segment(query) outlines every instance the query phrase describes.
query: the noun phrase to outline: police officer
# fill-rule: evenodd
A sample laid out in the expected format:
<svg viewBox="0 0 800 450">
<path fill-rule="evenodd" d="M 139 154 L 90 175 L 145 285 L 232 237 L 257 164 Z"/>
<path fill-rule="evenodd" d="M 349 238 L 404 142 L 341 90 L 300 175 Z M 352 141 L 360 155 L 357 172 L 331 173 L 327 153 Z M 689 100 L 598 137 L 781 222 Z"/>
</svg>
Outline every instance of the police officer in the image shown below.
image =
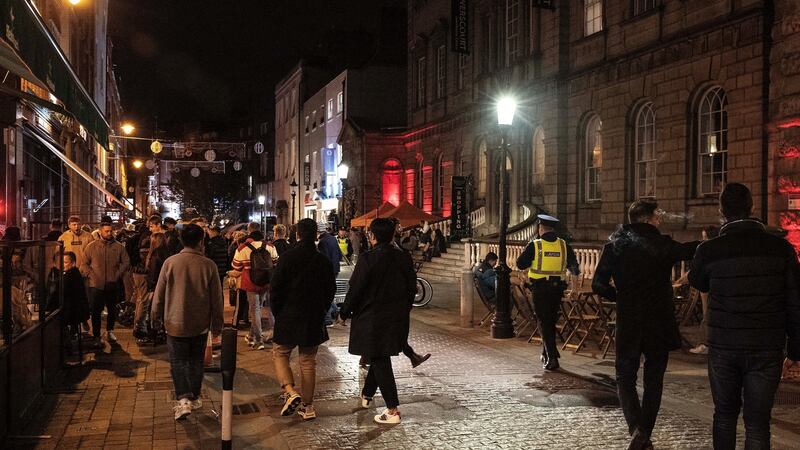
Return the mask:
<svg viewBox="0 0 800 450">
<path fill-rule="evenodd" d="M 350 240 L 347 236 L 347 230 L 343 227 L 338 230 L 337 241 L 340 250 L 342 254 L 351 259 L 353 252 L 352 244 Z"/>
<path fill-rule="evenodd" d="M 555 370 L 559 368 L 558 360 L 560 356 L 556 347 L 555 336 L 555 328 L 560 308 L 560 303 L 566 286 L 565 273 L 567 269 L 574 275 L 579 275 L 579 270 L 576 256 L 570 245 L 556 234 L 555 228 L 559 222 L 557 218 L 541 213 L 538 217 L 537 238 L 528 244 L 516 262 L 520 270 L 528 269 L 529 287 L 533 293 L 533 301 L 543 342 L 543 350 L 541 360 L 546 370 Z"/>
</svg>

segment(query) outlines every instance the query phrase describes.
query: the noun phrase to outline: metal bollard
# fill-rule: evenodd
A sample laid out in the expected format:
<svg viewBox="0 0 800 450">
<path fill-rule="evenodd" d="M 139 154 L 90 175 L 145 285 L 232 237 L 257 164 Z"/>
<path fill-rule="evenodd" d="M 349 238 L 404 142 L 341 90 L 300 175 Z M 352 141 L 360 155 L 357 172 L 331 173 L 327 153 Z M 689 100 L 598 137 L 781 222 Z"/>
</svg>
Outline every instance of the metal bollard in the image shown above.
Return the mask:
<svg viewBox="0 0 800 450">
<path fill-rule="evenodd" d="M 233 328 L 225 328 L 222 333 L 222 338 L 221 361 L 220 366 L 222 377 L 223 390 L 222 395 L 222 413 L 221 448 L 224 450 L 232 449 L 232 397 L 235 371 L 236 367 L 237 337 L 237 329 Z"/>
</svg>

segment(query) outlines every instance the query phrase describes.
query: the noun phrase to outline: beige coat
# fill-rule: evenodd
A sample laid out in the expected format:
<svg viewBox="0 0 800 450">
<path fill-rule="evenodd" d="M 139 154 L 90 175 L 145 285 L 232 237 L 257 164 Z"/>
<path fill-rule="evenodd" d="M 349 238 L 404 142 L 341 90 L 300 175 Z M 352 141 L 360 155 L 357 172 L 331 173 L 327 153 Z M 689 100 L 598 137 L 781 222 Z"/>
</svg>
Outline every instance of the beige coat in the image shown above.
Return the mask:
<svg viewBox="0 0 800 450">
<path fill-rule="evenodd" d="M 153 320 L 163 320 L 167 335 L 175 337 L 192 337 L 201 335 L 209 330 L 215 335 L 221 334 L 223 323 L 223 295 L 217 267 L 214 262 L 195 249 L 184 248 L 181 252 L 166 259 L 162 267 L 154 293 L 152 302 Z"/>
<path fill-rule="evenodd" d="M 80 267 L 80 271 L 84 276 L 88 278 L 88 284 L 89 288 L 106 289 L 115 288 L 116 283 L 120 280 L 130 266 L 129 258 L 124 245 L 115 241 L 109 241 L 101 239 L 92 242 L 87 246 L 84 252 L 84 260 Z"/>
<path fill-rule="evenodd" d="M 76 256 L 76 267 L 80 267 L 83 262 L 83 257 L 86 247 L 95 240 L 91 233 L 79 230 L 76 234 L 70 230 L 66 230 L 59 238 L 58 241 L 62 242 L 64 246 L 64 252 L 73 252 Z"/>
</svg>

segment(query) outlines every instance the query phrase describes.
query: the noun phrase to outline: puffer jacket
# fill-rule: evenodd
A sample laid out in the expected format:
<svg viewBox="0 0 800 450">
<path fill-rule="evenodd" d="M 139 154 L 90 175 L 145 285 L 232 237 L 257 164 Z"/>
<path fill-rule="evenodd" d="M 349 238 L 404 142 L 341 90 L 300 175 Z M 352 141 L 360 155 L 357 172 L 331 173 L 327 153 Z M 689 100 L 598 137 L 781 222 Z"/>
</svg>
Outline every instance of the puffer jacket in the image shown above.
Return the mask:
<svg viewBox="0 0 800 450">
<path fill-rule="evenodd" d="M 752 218 L 727 223 L 720 229 L 720 236 L 701 244 L 696 253 L 689 276 L 690 284 L 702 292 L 709 292 L 708 327 L 708 343 L 712 347 L 728 350 L 745 350 L 754 351 L 787 349 L 788 357 L 793 360 L 800 360 L 800 300 L 798 296 L 798 263 L 795 250 L 786 240 L 768 233 L 763 224 Z"/>
<path fill-rule="evenodd" d="M 88 278 L 88 287 L 93 288 L 107 290 L 116 289 L 116 285 L 130 265 L 127 251 L 123 245 L 113 240 L 107 240 L 101 239 L 92 242 L 86 248 L 84 254 L 84 260 L 80 267 L 81 273 Z"/>
</svg>

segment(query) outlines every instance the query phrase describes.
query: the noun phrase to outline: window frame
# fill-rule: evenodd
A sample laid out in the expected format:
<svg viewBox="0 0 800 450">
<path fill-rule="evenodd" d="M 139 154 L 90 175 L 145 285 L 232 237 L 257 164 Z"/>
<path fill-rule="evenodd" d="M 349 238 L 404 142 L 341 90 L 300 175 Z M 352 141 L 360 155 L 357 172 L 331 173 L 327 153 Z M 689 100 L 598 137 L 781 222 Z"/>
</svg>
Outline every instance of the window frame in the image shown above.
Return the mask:
<svg viewBox="0 0 800 450">
<path fill-rule="evenodd" d="M 337 114 L 342 113 L 344 108 L 344 104 L 343 91 L 339 91 L 337 95 Z"/>
<path fill-rule="evenodd" d="M 504 37 L 505 47 L 505 63 L 506 67 L 510 67 L 520 56 L 519 40 L 520 32 L 520 4 L 519 0 L 506 0 L 505 5 Z"/>
<path fill-rule="evenodd" d="M 584 36 L 590 36 L 603 31 L 604 29 L 603 23 L 604 15 L 603 0 L 584 0 L 583 11 L 583 20 Z"/>
<path fill-rule="evenodd" d="M 631 0 L 631 13 L 633 17 L 639 16 L 655 10 L 657 6 L 657 0 Z"/>
<path fill-rule="evenodd" d="M 546 158 L 544 140 L 544 131 L 542 127 L 537 127 L 534 132 L 531 143 L 531 179 L 533 186 L 533 191 L 544 186 L 546 167 Z M 541 143 L 541 146 L 537 148 L 537 144 Z"/>
<path fill-rule="evenodd" d="M 446 92 L 446 44 L 442 44 L 436 48 L 436 99 L 444 99 Z"/>
<path fill-rule="evenodd" d="M 657 190 L 657 158 L 656 119 L 652 101 L 644 104 L 638 109 L 633 126 L 634 137 L 633 141 L 634 149 L 634 191 L 636 199 L 655 199 Z M 647 186 L 650 178 L 652 178 L 652 193 L 644 193 L 642 188 Z M 649 167 L 653 167 L 651 171 L 647 171 Z"/>
<path fill-rule="evenodd" d="M 478 152 L 476 164 L 477 166 L 477 174 L 478 198 L 486 198 L 488 189 L 488 166 L 487 143 L 484 138 L 478 145 L 477 153 Z"/>
<path fill-rule="evenodd" d="M 468 61 L 469 55 L 462 53 L 458 54 L 458 58 L 457 65 L 458 63 L 457 78 L 457 90 L 462 91 L 466 86 L 466 73 L 468 66 Z"/>
<path fill-rule="evenodd" d="M 593 203 L 602 201 L 602 182 L 601 178 L 603 154 L 602 121 L 598 115 L 592 115 L 586 122 L 584 126 L 584 142 L 582 143 L 584 156 L 584 172 L 583 177 L 584 185 L 583 194 L 585 203 Z M 598 147 L 599 142 L 599 157 L 597 162 L 595 159 L 594 149 Z"/>
<path fill-rule="evenodd" d="M 327 108 L 327 120 L 329 121 L 333 119 L 334 101 L 331 97 L 331 99 L 328 99 Z"/>
<path fill-rule="evenodd" d="M 728 166 L 728 110 L 727 93 L 719 86 L 715 86 L 706 90 L 700 98 L 696 112 L 697 125 L 695 131 L 696 158 L 695 183 L 695 193 L 698 198 L 717 196 L 727 182 Z M 706 171 L 705 161 L 704 157 L 711 157 L 710 164 L 711 171 Z M 721 170 L 715 170 L 715 160 L 719 156 Z M 705 189 L 706 176 L 710 177 L 710 190 Z M 714 179 L 719 174 L 719 185 L 714 188 Z M 715 126 L 719 128 L 705 129 L 704 125 Z M 712 136 L 715 150 L 711 149 Z M 714 109 L 717 105 L 718 100 L 719 109 Z"/>
<path fill-rule="evenodd" d="M 427 101 L 426 94 L 426 56 L 421 56 L 417 58 L 416 91 L 416 107 L 421 108 L 425 107 Z"/>
</svg>

